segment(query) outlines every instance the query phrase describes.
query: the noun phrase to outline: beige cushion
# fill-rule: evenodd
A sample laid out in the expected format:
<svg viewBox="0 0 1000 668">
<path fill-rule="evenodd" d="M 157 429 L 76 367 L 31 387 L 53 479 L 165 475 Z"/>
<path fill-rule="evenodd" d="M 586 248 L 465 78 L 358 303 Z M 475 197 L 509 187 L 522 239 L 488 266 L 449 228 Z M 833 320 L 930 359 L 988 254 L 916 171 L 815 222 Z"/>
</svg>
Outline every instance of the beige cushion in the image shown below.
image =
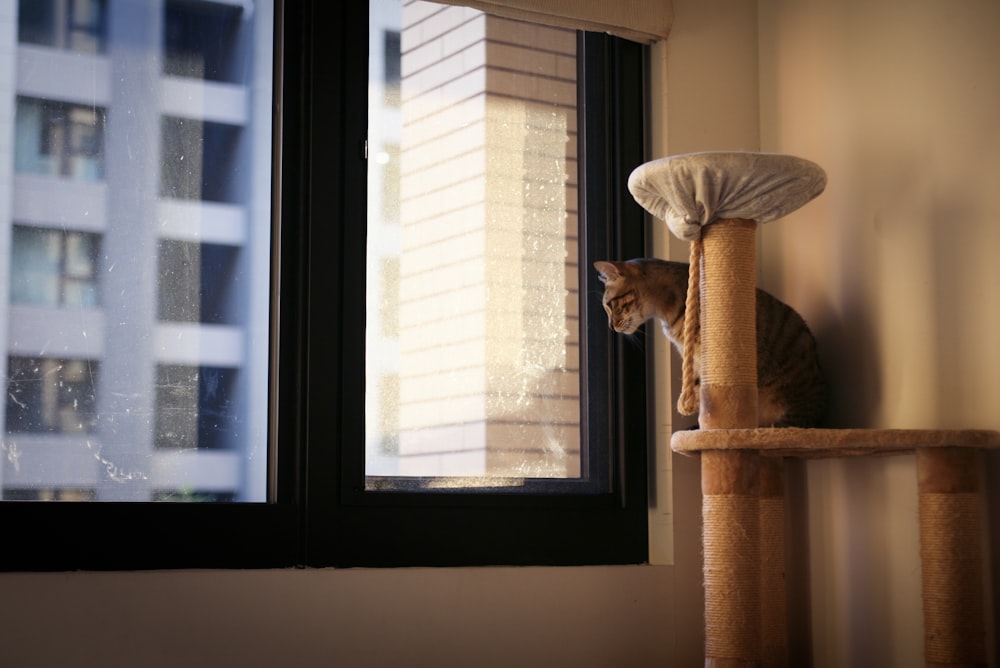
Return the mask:
<svg viewBox="0 0 1000 668">
<path fill-rule="evenodd" d="M 701 227 L 721 219 L 748 219 L 763 223 L 785 216 L 818 196 L 826 186 L 826 174 L 819 166 L 805 159 L 781 154 L 746 152 L 702 152 L 663 158 L 640 165 L 630 175 L 628 187 L 635 200 L 648 211 L 665 222 L 675 236 L 688 241 L 701 237 Z"/>
</svg>

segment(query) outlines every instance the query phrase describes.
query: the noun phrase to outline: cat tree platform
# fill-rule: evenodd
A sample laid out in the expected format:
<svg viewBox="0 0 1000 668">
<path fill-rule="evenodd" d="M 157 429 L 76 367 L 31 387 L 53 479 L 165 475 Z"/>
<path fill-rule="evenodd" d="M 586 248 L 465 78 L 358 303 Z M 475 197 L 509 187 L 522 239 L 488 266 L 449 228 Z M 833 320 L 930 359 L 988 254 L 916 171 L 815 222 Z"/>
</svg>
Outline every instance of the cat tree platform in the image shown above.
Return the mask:
<svg viewBox="0 0 1000 668">
<path fill-rule="evenodd" d="M 1000 447 L 1000 432 L 984 430 L 758 428 L 755 305 L 755 233 L 757 224 L 775 220 L 810 202 L 824 190 L 827 176 L 816 164 L 793 156 L 762 153 L 730 152 L 689 154 L 652 161 L 634 169 L 627 186 L 640 206 L 665 222 L 676 237 L 691 242 L 691 270 L 685 327 L 684 390 L 677 404 L 682 413 L 698 412 L 700 429 L 673 433 L 670 446 L 678 453 L 701 457 L 706 667 L 783 666 L 788 664 L 784 547 L 784 511 L 783 464 L 786 457 L 816 458 L 916 453 L 925 657 L 928 666 L 986 665 L 986 641 L 980 532 L 980 450 Z M 700 386 L 695 394 L 690 353 L 699 337 L 701 346 Z"/>
<path fill-rule="evenodd" d="M 912 453 L 922 448 L 946 448 L 981 449 L 1000 448 L 1000 432 L 990 430 L 882 429 L 814 429 L 792 428 L 748 428 L 738 429 L 681 431 L 672 435 L 671 449 L 679 454 L 694 455 L 705 450 L 727 450 L 754 449 L 767 456 L 810 458 L 828 458 Z"/>
</svg>

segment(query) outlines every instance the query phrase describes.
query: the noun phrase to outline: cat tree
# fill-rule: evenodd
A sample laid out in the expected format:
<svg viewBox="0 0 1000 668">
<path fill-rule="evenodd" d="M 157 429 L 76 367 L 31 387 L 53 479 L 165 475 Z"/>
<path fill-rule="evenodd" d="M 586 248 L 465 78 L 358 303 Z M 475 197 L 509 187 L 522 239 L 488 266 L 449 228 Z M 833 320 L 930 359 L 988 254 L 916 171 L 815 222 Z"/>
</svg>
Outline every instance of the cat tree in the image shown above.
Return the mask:
<svg viewBox="0 0 1000 668">
<path fill-rule="evenodd" d="M 695 394 L 689 345 L 685 343 L 684 388 L 678 403 L 682 413 L 699 409 L 699 429 L 674 433 L 670 445 L 676 453 L 701 457 L 706 667 L 787 666 L 783 466 L 785 457 L 814 458 L 916 453 L 925 657 L 928 666 L 987 665 L 979 507 L 980 449 L 1000 447 L 1000 432 L 977 430 L 757 428 L 757 402 L 755 308 L 755 234 L 757 225 L 783 217 L 817 197 L 827 184 L 823 170 L 808 160 L 780 154 L 729 152 L 680 155 L 643 164 L 634 170 L 627 185 L 635 200 L 654 216 L 665 221 L 675 237 L 691 242 L 691 269 L 685 337 L 701 337 L 701 388 Z"/>
</svg>

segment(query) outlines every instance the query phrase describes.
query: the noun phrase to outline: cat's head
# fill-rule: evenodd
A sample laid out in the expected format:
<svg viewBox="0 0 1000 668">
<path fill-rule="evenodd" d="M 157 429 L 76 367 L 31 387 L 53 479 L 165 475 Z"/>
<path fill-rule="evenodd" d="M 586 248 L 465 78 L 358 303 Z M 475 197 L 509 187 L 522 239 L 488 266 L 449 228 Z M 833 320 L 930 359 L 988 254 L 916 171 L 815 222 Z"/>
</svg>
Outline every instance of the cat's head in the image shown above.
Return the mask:
<svg viewBox="0 0 1000 668">
<path fill-rule="evenodd" d="M 614 331 L 625 334 L 632 334 L 648 319 L 649 314 L 643 312 L 641 297 L 630 279 L 637 269 L 625 262 L 598 261 L 593 264 L 599 273 L 599 278 L 605 287 L 602 299 L 602 304 L 608 316 L 609 325 Z"/>
</svg>

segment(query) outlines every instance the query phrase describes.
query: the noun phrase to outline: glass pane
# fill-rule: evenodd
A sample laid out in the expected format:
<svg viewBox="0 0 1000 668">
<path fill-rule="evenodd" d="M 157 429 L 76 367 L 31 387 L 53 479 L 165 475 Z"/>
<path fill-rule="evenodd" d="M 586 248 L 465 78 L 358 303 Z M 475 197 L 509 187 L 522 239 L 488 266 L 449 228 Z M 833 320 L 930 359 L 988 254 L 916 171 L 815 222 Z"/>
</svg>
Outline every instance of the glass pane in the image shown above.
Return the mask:
<svg viewBox="0 0 1000 668">
<path fill-rule="evenodd" d="M 18 39 L 21 44 L 34 44 L 71 50 L 83 53 L 95 53 L 103 51 L 105 44 L 105 28 L 104 13 L 107 0 L 18 0 Z"/>
<path fill-rule="evenodd" d="M 366 466 L 370 488 L 382 484 L 373 477 L 434 477 L 441 486 L 521 485 L 525 478 L 578 479 L 586 468 L 581 461 L 577 233 L 576 32 L 486 15 L 470 9 L 417 1 L 371 0 L 370 44 Z"/>
<path fill-rule="evenodd" d="M 103 152 L 106 108 L 94 105 L 88 106 L 32 97 L 18 97 L 16 104 L 15 150 L 15 170 L 20 173 L 30 173 L 47 176 L 63 176 L 79 180 L 96 181 L 103 179 L 105 162 Z"/>
<path fill-rule="evenodd" d="M 12 303 L 47 305 L 53 306 L 60 304 L 60 264 L 61 250 L 58 232 L 45 229 L 15 226 L 13 230 L 11 261 L 11 274 L 10 299 Z"/>
<path fill-rule="evenodd" d="M 266 500 L 270 282 L 273 2 L 223 2 L 204 0 L 19 0 L 13 23 L 0 24 L 0 41 L 17 45 L 4 62 L 14 75 L 0 81 L 0 93 L 15 112 L 4 128 L 14 140 L 0 150 L 7 182 L 0 181 L 0 244 L 0 307 L 6 311 L 0 337 L 7 400 L 0 404 L 0 491 L 4 500 L 217 502 Z"/>
<path fill-rule="evenodd" d="M 93 360 L 12 357 L 8 361 L 7 408 L 6 421 L 8 434 L 27 432 L 69 433 L 94 431 L 96 394 L 99 362 Z"/>
<path fill-rule="evenodd" d="M 97 253 L 98 234 L 14 225 L 12 235 L 10 298 L 11 304 L 30 304 L 50 306 L 72 306 L 84 308 L 94 308 L 97 304 L 95 265 Z"/>
</svg>

